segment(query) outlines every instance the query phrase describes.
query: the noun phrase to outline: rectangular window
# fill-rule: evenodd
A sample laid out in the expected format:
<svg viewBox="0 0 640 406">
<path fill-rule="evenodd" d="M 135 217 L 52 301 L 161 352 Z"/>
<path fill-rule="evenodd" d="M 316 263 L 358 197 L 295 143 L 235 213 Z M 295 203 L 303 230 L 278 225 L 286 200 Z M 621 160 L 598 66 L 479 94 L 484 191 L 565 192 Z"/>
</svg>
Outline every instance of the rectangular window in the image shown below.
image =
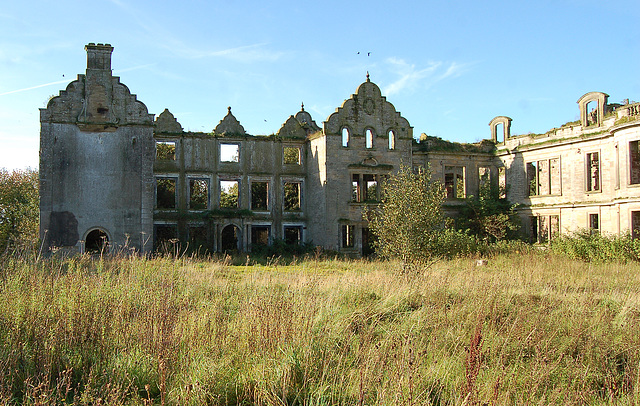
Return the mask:
<svg viewBox="0 0 640 406">
<path fill-rule="evenodd" d="M 156 250 L 161 251 L 168 252 L 172 251 L 173 245 L 178 242 L 177 225 L 173 224 L 155 224 L 154 227 L 154 246 Z"/>
<path fill-rule="evenodd" d="M 631 229 L 632 237 L 635 239 L 640 238 L 640 211 L 631 211 L 631 225 L 632 231 Z"/>
<path fill-rule="evenodd" d="M 640 141 L 631 141 L 629 144 L 629 156 L 630 178 L 630 184 L 640 184 Z"/>
<path fill-rule="evenodd" d="M 507 182 L 506 175 L 506 167 L 499 167 L 498 170 L 498 176 L 499 198 L 501 199 L 505 199 L 506 197 Z"/>
<path fill-rule="evenodd" d="M 353 174 L 352 177 L 352 201 L 356 202 L 360 202 L 361 200 L 361 192 L 360 175 L 358 174 Z"/>
<path fill-rule="evenodd" d="M 376 175 L 370 174 L 363 174 L 363 182 L 365 186 L 365 201 L 379 201 L 378 194 L 378 183 Z"/>
<path fill-rule="evenodd" d="M 596 213 L 591 213 L 593 214 L 589 214 L 589 229 L 592 233 L 594 232 L 598 232 L 599 230 L 599 215 Z"/>
<path fill-rule="evenodd" d="M 586 154 L 587 177 L 587 181 L 586 190 L 590 192 L 600 191 L 601 187 L 600 176 L 600 167 L 599 152 L 594 152 Z"/>
<path fill-rule="evenodd" d="M 284 164 L 295 165 L 299 165 L 300 163 L 300 148 L 296 147 L 284 147 L 283 158 Z"/>
<path fill-rule="evenodd" d="M 156 208 L 161 209 L 176 209 L 176 178 L 156 178 Z"/>
<path fill-rule="evenodd" d="M 239 144 L 234 144 L 220 143 L 220 162 L 239 162 Z"/>
<path fill-rule="evenodd" d="M 252 246 L 265 246 L 269 245 L 270 231 L 271 227 L 267 225 L 255 225 L 251 227 L 251 242 Z"/>
<path fill-rule="evenodd" d="M 209 194 L 209 181 L 206 179 L 189 179 L 189 209 L 194 210 L 205 210 L 208 208 Z"/>
<path fill-rule="evenodd" d="M 299 211 L 301 208 L 301 183 L 297 182 L 284 182 L 284 199 L 283 206 L 285 211 Z"/>
<path fill-rule="evenodd" d="M 176 147 L 176 143 L 167 141 L 156 141 L 156 159 L 161 160 L 175 160 L 176 154 L 175 155 Z"/>
<path fill-rule="evenodd" d="M 453 166 L 445 166 L 445 183 L 446 199 L 463 199 L 466 197 L 465 190 L 466 189 L 465 182 L 465 167 Z"/>
<path fill-rule="evenodd" d="M 550 195 L 561 195 L 561 179 L 560 162 L 560 158 L 553 158 L 549 160 L 549 171 Z"/>
<path fill-rule="evenodd" d="M 286 244 L 298 244 L 302 242 L 302 226 L 284 226 L 284 239 Z"/>
<path fill-rule="evenodd" d="M 341 232 L 342 248 L 353 248 L 354 246 L 354 231 L 355 227 L 352 225 L 342 225 L 341 228 Z"/>
<path fill-rule="evenodd" d="M 220 208 L 227 209 L 233 209 L 238 208 L 239 198 L 239 182 L 234 180 L 228 181 L 220 181 Z"/>
<path fill-rule="evenodd" d="M 491 176 L 491 168 L 489 167 L 479 167 L 478 170 L 478 180 L 479 190 L 484 190 L 482 189 L 490 188 Z"/>
<path fill-rule="evenodd" d="M 526 168 L 528 192 L 528 196 L 551 195 L 561 195 L 561 181 L 560 162 L 559 158 L 553 158 L 526 163 Z"/>
<path fill-rule="evenodd" d="M 251 182 L 251 209 L 259 211 L 267 211 L 268 207 L 269 199 L 268 200 L 269 191 L 268 182 Z"/>
<path fill-rule="evenodd" d="M 550 215 L 546 216 L 534 216 L 530 217 L 530 228 L 531 242 L 545 243 L 556 238 L 559 234 L 560 230 L 559 215 Z"/>
<path fill-rule="evenodd" d="M 535 196 L 539 194 L 538 172 L 537 167 L 537 162 L 531 162 L 526 164 L 526 168 L 528 191 L 528 196 Z"/>
</svg>

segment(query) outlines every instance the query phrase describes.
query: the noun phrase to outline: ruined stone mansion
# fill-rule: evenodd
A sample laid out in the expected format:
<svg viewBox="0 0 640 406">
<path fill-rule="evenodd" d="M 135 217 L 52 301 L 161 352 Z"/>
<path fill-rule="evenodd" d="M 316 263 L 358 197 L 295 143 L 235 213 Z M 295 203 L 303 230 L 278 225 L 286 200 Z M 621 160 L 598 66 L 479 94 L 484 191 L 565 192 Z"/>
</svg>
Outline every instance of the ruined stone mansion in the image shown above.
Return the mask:
<svg viewBox="0 0 640 406">
<path fill-rule="evenodd" d="M 505 186 L 507 200 L 517 204 L 524 231 L 534 241 L 544 242 L 560 234 L 588 228 L 608 233 L 636 233 L 640 228 L 640 103 L 609 104 L 607 93 L 589 92 L 577 100 L 581 119 L 541 134 L 511 135 L 511 119 L 500 115 L 489 122 L 491 138 L 477 144 L 456 144 L 423 135 L 417 142 L 410 124 L 381 93 L 380 88 L 368 79 L 319 126 L 304 108 L 287 119 L 276 134 L 265 136 L 249 135 L 230 109 L 211 133 L 187 132 L 167 109 L 156 117 L 111 71 L 111 45 L 87 44 L 87 69 L 41 111 L 40 180 L 40 233 L 46 247 L 78 252 L 95 251 L 104 246 L 148 252 L 168 241 L 214 251 L 236 250 L 248 251 L 281 239 L 291 243 L 305 242 L 354 255 L 368 254 L 371 238 L 362 214 L 364 206 L 380 200 L 380 182 L 404 164 L 415 168 L 430 165 L 434 178 L 443 182 L 447 211 L 454 213 L 465 197 L 477 194 L 482 181 Z"/>
</svg>

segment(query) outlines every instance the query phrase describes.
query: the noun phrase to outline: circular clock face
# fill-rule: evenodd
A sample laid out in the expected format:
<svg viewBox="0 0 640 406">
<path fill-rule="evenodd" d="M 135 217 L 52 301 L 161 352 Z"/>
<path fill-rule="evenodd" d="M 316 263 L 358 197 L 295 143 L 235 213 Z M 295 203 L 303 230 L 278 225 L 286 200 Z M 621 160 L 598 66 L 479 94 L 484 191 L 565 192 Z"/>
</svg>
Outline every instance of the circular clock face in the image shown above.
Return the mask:
<svg viewBox="0 0 640 406">
<path fill-rule="evenodd" d="M 374 103 L 372 99 L 371 98 L 367 98 L 364 103 L 364 109 L 366 113 L 370 115 L 373 114 L 374 110 Z"/>
</svg>

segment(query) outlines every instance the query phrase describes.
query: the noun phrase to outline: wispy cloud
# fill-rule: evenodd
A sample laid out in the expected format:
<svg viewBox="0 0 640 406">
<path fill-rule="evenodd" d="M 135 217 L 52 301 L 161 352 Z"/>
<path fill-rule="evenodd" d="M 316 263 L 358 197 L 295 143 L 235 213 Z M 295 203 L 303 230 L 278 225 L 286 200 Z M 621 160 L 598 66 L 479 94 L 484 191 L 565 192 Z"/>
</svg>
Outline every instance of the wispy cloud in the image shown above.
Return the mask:
<svg viewBox="0 0 640 406">
<path fill-rule="evenodd" d="M 60 80 L 62 81 L 58 81 L 42 84 L 29 87 L 10 91 L 2 93 L 0 93 L 0 96 L 3 96 L 16 93 L 23 92 L 31 90 L 49 86 L 63 83 L 67 83 L 70 81 L 68 80 Z"/>
<path fill-rule="evenodd" d="M 471 64 L 463 64 L 455 62 L 451 62 L 447 63 L 439 61 L 430 62 L 425 68 L 417 68 L 415 64 L 411 64 L 402 59 L 396 58 L 388 58 L 386 61 L 390 68 L 399 78 L 387 86 L 384 92 L 388 95 L 397 94 L 408 89 L 427 88 L 440 81 L 445 79 L 459 76 L 469 68 Z"/>
</svg>

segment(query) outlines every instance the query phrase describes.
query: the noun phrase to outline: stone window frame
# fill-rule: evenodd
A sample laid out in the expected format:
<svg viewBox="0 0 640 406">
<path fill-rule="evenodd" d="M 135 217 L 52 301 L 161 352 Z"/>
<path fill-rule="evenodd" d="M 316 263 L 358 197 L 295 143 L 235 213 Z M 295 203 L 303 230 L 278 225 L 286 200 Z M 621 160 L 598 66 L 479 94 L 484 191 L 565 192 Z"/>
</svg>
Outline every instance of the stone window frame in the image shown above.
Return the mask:
<svg viewBox="0 0 640 406">
<path fill-rule="evenodd" d="M 156 138 L 154 143 L 154 147 L 155 151 L 154 158 L 156 161 L 165 162 L 176 162 L 178 157 L 178 139 L 160 139 Z M 163 158 L 158 157 L 158 145 L 160 144 L 165 145 L 169 144 L 173 144 L 173 158 L 169 159 Z"/>
<path fill-rule="evenodd" d="M 282 240 L 286 242 L 286 229 L 289 228 L 299 228 L 300 230 L 300 237 L 298 241 L 298 244 L 303 244 L 305 240 L 306 234 L 306 227 L 304 223 L 300 222 L 283 222 L 281 228 L 282 236 Z"/>
<path fill-rule="evenodd" d="M 599 233 L 601 229 L 600 214 L 599 212 L 591 212 L 587 213 L 587 229 L 592 233 Z"/>
<path fill-rule="evenodd" d="M 602 193 L 603 186 L 602 183 L 602 154 L 600 149 L 595 149 L 591 150 L 584 150 L 584 187 L 585 193 L 591 194 L 592 193 Z M 592 184 L 591 167 L 590 158 L 593 154 L 597 154 L 598 162 L 597 172 L 598 176 L 597 180 L 597 184 Z"/>
<path fill-rule="evenodd" d="M 273 177 L 257 177 L 251 176 L 248 178 L 249 208 L 250 210 L 260 212 L 270 212 L 273 207 L 274 197 L 273 190 L 274 192 L 273 184 L 274 186 Z M 254 209 L 252 206 L 252 183 L 267 183 L 267 210 L 259 209 Z"/>
<path fill-rule="evenodd" d="M 294 167 L 298 167 L 303 165 L 303 161 L 302 146 L 295 144 L 283 144 L 282 154 L 283 154 L 282 160 L 282 164 L 283 166 Z M 287 148 L 296 149 L 297 149 L 298 153 L 298 161 L 295 163 L 287 163 L 285 157 L 285 152 Z"/>
<path fill-rule="evenodd" d="M 304 190 L 304 178 L 300 177 L 295 177 L 287 176 L 281 178 L 280 185 L 280 193 L 282 201 L 281 207 L 283 213 L 291 214 L 298 213 L 303 213 L 304 211 L 305 195 Z M 299 210 L 285 210 L 285 183 L 299 183 Z"/>
<path fill-rule="evenodd" d="M 397 143 L 398 139 L 397 132 L 394 128 L 391 128 L 387 130 L 387 149 L 390 151 L 397 151 Z"/>
<path fill-rule="evenodd" d="M 168 173 L 164 174 L 154 174 L 154 210 L 178 210 L 179 206 L 179 180 L 180 176 L 176 173 Z M 158 179 L 170 179 L 174 180 L 175 184 L 174 201 L 174 208 L 162 208 L 158 207 L 158 194 L 157 187 L 158 187 L 157 183 Z"/>
<path fill-rule="evenodd" d="M 549 214 L 535 214 L 530 217 L 530 227 L 534 229 L 534 220 L 536 230 L 535 235 L 531 235 L 532 241 L 535 237 L 534 243 L 542 243 L 544 244 L 552 241 L 560 235 L 561 225 L 561 218 L 560 213 L 551 213 Z M 547 226 L 544 235 L 541 232 L 543 223 Z M 557 224 L 553 228 L 553 220 L 555 220 Z"/>
<path fill-rule="evenodd" d="M 442 179 L 444 188 L 445 198 L 447 200 L 461 200 L 465 199 L 468 195 L 467 191 L 468 179 L 468 169 L 466 165 L 455 164 L 451 164 L 443 163 L 442 166 L 443 172 Z M 447 189 L 447 173 L 456 173 L 447 170 L 447 168 L 462 168 L 462 196 L 459 198 L 457 177 L 454 176 L 453 183 L 454 187 L 452 190 L 453 196 L 449 198 L 449 192 Z"/>
<path fill-rule="evenodd" d="M 526 192 L 526 197 L 557 196 L 562 196 L 562 163 L 561 156 L 557 155 L 525 161 Z M 541 170 L 540 165 L 541 161 L 547 164 L 547 179 L 548 193 L 541 193 L 541 189 L 540 174 Z M 558 185 L 553 184 L 552 161 L 556 160 L 558 168 Z M 532 180 L 528 172 L 529 165 L 531 165 L 535 164 L 535 176 Z M 532 183 L 535 180 L 535 193 L 532 193 Z M 505 178 L 506 176 L 506 168 L 505 170 Z M 555 194 L 554 191 L 558 191 Z"/>
<path fill-rule="evenodd" d="M 213 246 L 212 235 L 208 227 L 206 222 L 198 221 L 200 222 L 189 222 L 186 227 L 187 237 L 187 241 L 189 242 L 190 248 L 200 249 L 200 247 L 196 247 L 192 246 L 193 241 L 192 237 L 192 229 L 199 228 L 203 228 L 206 230 L 207 234 L 205 242 L 206 244 L 205 249 L 211 248 Z"/>
<path fill-rule="evenodd" d="M 350 128 L 350 127 L 345 125 L 341 127 L 340 133 L 341 139 L 341 144 L 342 148 L 348 148 L 351 146 L 352 138 L 352 132 Z M 345 133 L 346 130 L 346 135 Z"/>
<path fill-rule="evenodd" d="M 639 207 L 629 209 L 628 221 L 629 227 L 629 232 L 633 239 L 640 239 L 640 207 Z M 636 221 L 634 225 L 634 216 Z"/>
<path fill-rule="evenodd" d="M 269 227 L 268 234 L 268 241 L 267 246 L 273 245 L 273 238 L 274 240 L 273 231 L 274 227 L 272 222 L 258 221 L 260 222 L 252 222 L 248 227 L 249 234 L 248 239 L 248 243 L 250 251 L 254 243 L 253 242 L 253 227 Z"/>
<path fill-rule="evenodd" d="M 241 157 L 242 153 L 241 148 L 241 142 L 229 141 L 220 141 L 218 144 L 218 161 L 219 163 L 224 165 L 229 164 L 238 164 L 242 161 Z M 237 154 L 238 152 L 237 160 L 225 161 L 222 160 L 222 152 L 223 146 L 227 146 L 225 145 L 233 145 L 237 146 Z"/>
<path fill-rule="evenodd" d="M 349 203 L 363 204 L 364 203 L 379 203 L 381 198 L 381 186 L 383 182 L 388 176 L 388 174 L 368 171 L 361 171 L 357 172 L 355 171 L 349 173 L 349 186 L 350 184 L 349 194 L 350 198 Z M 367 183 L 370 182 L 375 182 L 376 191 L 375 192 L 375 199 L 369 199 Z M 366 179 L 369 177 L 373 177 L 373 179 Z"/>
<path fill-rule="evenodd" d="M 376 137 L 376 133 L 373 127 L 365 127 L 363 135 L 364 135 L 365 147 L 366 150 L 372 150 L 376 149 L 376 143 L 375 139 Z"/>
<path fill-rule="evenodd" d="M 218 175 L 216 183 L 216 200 L 214 206 L 212 201 L 212 207 L 216 207 L 223 210 L 237 210 L 241 208 L 243 203 L 242 198 L 242 176 L 238 175 Z M 220 199 L 222 190 L 221 186 L 221 182 L 233 182 L 233 181 L 237 182 L 238 186 L 238 197 L 237 207 L 233 208 L 222 208 L 220 205 Z"/>
<path fill-rule="evenodd" d="M 627 157 L 628 161 L 628 167 L 627 174 L 628 172 L 627 181 L 627 185 L 631 186 L 640 185 L 640 174 L 636 177 L 633 176 L 634 170 L 634 164 L 633 155 L 632 144 L 637 144 L 637 156 L 638 154 L 637 164 L 638 166 L 637 171 L 640 172 L 640 140 L 636 139 L 628 141 L 627 145 L 628 151 Z"/>
<path fill-rule="evenodd" d="M 161 220 L 153 222 L 153 244 L 154 250 L 160 249 L 158 246 L 157 231 L 158 226 L 163 227 L 173 228 L 175 231 L 175 235 L 174 239 L 179 243 L 179 230 L 177 221 L 166 221 Z"/>
<path fill-rule="evenodd" d="M 347 250 L 355 249 L 355 234 L 356 226 L 353 224 L 340 224 L 340 248 Z"/>
<path fill-rule="evenodd" d="M 193 211 L 199 211 L 210 210 L 212 206 L 211 202 L 212 190 L 212 184 L 211 177 L 207 175 L 201 174 L 189 174 L 186 176 L 187 182 L 187 209 Z M 196 208 L 198 209 L 191 208 L 191 180 L 205 180 L 207 183 L 207 199 L 206 208 Z"/>
</svg>

